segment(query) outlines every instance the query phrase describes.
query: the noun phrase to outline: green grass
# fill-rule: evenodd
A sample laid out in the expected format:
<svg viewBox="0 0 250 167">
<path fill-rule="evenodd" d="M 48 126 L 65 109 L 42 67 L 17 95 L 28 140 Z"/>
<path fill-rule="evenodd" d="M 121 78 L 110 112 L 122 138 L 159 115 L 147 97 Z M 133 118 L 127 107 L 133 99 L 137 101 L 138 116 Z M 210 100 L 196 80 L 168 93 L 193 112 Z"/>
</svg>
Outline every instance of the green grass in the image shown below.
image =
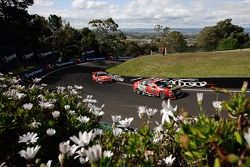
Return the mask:
<svg viewBox="0 0 250 167">
<path fill-rule="evenodd" d="M 243 50 L 228 51 L 214 52 L 206 52 L 186 53 L 170 54 L 166 56 L 159 55 L 145 56 L 135 58 L 111 68 L 107 70 L 108 72 L 120 75 L 127 76 L 132 76 L 155 77 L 167 77 L 171 78 L 186 77 L 197 77 L 201 78 L 208 77 L 250 77 L 250 49 L 245 49 Z"/>
</svg>

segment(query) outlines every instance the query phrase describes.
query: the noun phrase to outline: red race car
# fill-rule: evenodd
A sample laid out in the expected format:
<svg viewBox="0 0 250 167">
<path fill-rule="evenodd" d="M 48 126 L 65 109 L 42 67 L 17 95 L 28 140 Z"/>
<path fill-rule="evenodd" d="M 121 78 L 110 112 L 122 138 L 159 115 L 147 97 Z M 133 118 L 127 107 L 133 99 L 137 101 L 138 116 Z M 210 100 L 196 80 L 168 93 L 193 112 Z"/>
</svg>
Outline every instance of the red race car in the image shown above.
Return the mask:
<svg viewBox="0 0 250 167">
<path fill-rule="evenodd" d="M 138 94 L 153 96 L 158 96 L 162 99 L 166 99 L 167 98 L 171 99 L 175 99 L 183 95 L 182 91 L 179 86 L 176 86 L 171 84 L 167 81 L 162 79 L 141 79 L 143 80 L 135 81 L 133 84 L 133 91 Z"/>
<path fill-rule="evenodd" d="M 92 72 L 92 80 L 99 83 L 109 82 L 110 84 L 112 81 L 112 76 L 107 73 L 103 71 L 99 71 L 95 72 Z"/>
</svg>

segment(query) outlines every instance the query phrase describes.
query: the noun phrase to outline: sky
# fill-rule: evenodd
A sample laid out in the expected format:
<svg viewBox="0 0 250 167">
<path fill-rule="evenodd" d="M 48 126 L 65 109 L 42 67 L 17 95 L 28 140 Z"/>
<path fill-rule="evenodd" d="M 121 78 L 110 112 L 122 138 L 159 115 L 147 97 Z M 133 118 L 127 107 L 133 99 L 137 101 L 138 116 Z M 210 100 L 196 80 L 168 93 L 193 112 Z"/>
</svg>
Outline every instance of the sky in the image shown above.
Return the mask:
<svg viewBox="0 0 250 167">
<path fill-rule="evenodd" d="M 119 28 L 153 28 L 158 24 L 164 27 L 177 28 L 202 28 L 206 26 L 213 26 L 219 21 L 229 18 L 232 19 L 232 23 L 246 28 L 250 28 L 250 0 L 34 0 L 33 6 L 29 7 L 28 10 L 30 14 L 38 14 L 47 18 L 51 14 L 55 14 L 62 17 L 62 19 L 70 23 L 71 26 L 78 28 L 89 27 L 88 22 L 94 19 L 106 19 L 111 17 L 119 26 Z"/>
</svg>

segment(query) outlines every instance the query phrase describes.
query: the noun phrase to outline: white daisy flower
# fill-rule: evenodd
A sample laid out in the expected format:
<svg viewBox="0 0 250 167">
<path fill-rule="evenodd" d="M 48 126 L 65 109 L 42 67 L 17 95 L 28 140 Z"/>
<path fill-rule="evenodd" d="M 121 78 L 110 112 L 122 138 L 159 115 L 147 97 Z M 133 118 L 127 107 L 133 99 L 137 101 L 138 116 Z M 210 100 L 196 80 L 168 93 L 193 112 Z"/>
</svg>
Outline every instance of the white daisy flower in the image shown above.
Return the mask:
<svg viewBox="0 0 250 167">
<path fill-rule="evenodd" d="M 113 116 L 114 115 L 111 116 L 112 118 L 113 123 L 118 123 L 121 119 L 122 118 L 121 115 L 115 115 Z"/>
<path fill-rule="evenodd" d="M 222 101 L 213 101 L 212 104 L 215 109 L 219 111 L 223 110 L 222 109 Z"/>
<path fill-rule="evenodd" d="M 96 144 L 98 145 L 95 145 L 91 147 L 89 147 L 87 151 L 86 150 L 87 156 L 88 158 L 91 163 L 94 162 L 95 162 L 102 158 L 102 148 L 100 144 Z"/>
<path fill-rule="evenodd" d="M 37 145 L 36 147 L 29 147 L 25 150 L 22 150 L 19 152 L 20 156 L 28 160 L 33 159 L 37 153 L 40 148 L 41 147 Z"/>
<path fill-rule="evenodd" d="M 250 128 L 248 128 L 248 132 L 246 133 L 244 133 L 244 137 L 247 143 L 249 148 L 250 148 Z"/>
<path fill-rule="evenodd" d="M 80 116 L 76 118 L 78 119 L 76 120 L 78 120 L 82 123 L 86 123 L 91 119 L 89 117 L 85 116 Z"/>
<path fill-rule="evenodd" d="M 146 106 L 140 106 L 139 105 L 138 109 L 137 113 L 138 111 L 138 115 L 142 120 L 143 116 L 146 114 Z"/>
<path fill-rule="evenodd" d="M 172 157 L 172 154 L 170 155 L 164 159 L 161 161 L 163 161 L 165 165 L 170 166 L 172 165 L 175 159 L 175 157 Z"/>
<path fill-rule="evenodd" d="M 40 101 L 39 104 L 40 107 L 44 109 L 53 109 L 54 108 L 54 104 L 50 102 L 48 102 Z"/>
<path fill-rule="evenodd" d="M 66 105 L 64 106 L 65 110 L 69 110 L 70 109 L 70 105 Z"/>
<path fill-rule="evenodd" d="M 50 136 L 54 135 L 56 132 L 56 130 L 52 128 L 50 128 L 46 130 L 47 135 Z"/>
<path fill-rule="evenodd" d="M 92 129 L 89 133 L 85 131 L 82 133 L 83 132 L 79 132 L 79 136 L 78 137 L 74 136 L 70 137 L 70 140 L 74 142 L 76 144 L 80 146 L 84 146 L 88 145 L 92 138 L 93 134 Z"/>
<path fill-rule="evenodd" d="M 125 128 L 129 127 L 134 118 L 132 117 L 128 118 L 124 118 L 126 119 L 119 121 L 120 125 L 120 126 Z"/>
<path fill-rule="evenodd" d="M 24 105 L 23 103 L 23 108 L 26 110 L 31 110 L 33 106 L 33 104 L 31 103 L 25 103 Z"/>
<path fill-rule="evenodd" d="M 17 143 L 24 143 L 28 144 L 32 143 L 32 144 L 36 143 L 39 138 L 37 135 L 39 134 L 33 132 L 29 132 L 25 134 L 24 134 L 21 136 L 19 136 L 19 142 Z"/>
<path fill-rule="evenodd" d="M 41 78 L 36 78 L 32 79 L 33 83 L 39 83 L 41 80 Z"/>
<path fill-rule="evenodd" d="M 174 114 L 172 113 L 177 111 L 177 105 L 174 109 L 172 105 L 171 107 L 170 100 L 171 99 L 168 99 L 168 101 L 167 105 L 165 101 L 162 102 L 162 108 L 161 112 L 162 116 L 162 125 L 166 122 L 170 123 L 168 122 L 170 122 L 170 117 L 175 118 Z"/>
<path fill-rule="evenodd" d="M 103 152 L 103 157 L 106 157 L 111 158 L 114 154 L 112 151 L 106 150 Z"/>
<path fill-rule="evenodd" d="M 80 90 L 84 88 L 82 86 L 74 85 L 74 88 Z"/>
<path fill-rule="evenodd" d="M 112 133 L 113 131 L 113 135 L 117 137 L 117 136 L 121 136 L 119 135 L 121 134 L 123 130 L 120 128 L 113 128 Z"/>
<path fill-rule="evenodd" d="M 203 93 L 198 92 L 197 95 L 197 103 L 200 105 L 202 105 L 203 101 Z"/>
<path fill-rule="evenodd" d="M 58 111 L 53 111 L 52 114 L 53 118 L 55 118 L 55 119 L 59 117 L 60 116 L 60 112 Z"/>
</svg>

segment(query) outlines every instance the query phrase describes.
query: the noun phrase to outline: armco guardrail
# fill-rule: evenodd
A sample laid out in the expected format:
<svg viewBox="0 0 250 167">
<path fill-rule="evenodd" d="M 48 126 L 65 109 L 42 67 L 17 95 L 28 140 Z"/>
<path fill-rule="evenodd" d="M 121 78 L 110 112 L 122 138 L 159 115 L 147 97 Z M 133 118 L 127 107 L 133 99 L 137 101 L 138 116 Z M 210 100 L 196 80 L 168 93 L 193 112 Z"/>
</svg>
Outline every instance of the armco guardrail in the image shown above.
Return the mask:
<svg viewBox="0 0 250 167">
<path fill-rule="evenodd" d="M 29 81 L 31 78 L 40 77 L 41 77 L 52 71 L 60 69 L 71 65 L 75 65 L 81 63 L 93 61 L 104 61 L 105 59 L 105 57 L 94 57 L 90 58 L 85 58 L 75 59 L 63 62 L 52 64 L 45 64 L 44 66 L 40 67 L 37 68 L 29 71 L 24 72 L 20 74 L 19 73 L 19 77 L 25 81 Z"/>
</svg>

